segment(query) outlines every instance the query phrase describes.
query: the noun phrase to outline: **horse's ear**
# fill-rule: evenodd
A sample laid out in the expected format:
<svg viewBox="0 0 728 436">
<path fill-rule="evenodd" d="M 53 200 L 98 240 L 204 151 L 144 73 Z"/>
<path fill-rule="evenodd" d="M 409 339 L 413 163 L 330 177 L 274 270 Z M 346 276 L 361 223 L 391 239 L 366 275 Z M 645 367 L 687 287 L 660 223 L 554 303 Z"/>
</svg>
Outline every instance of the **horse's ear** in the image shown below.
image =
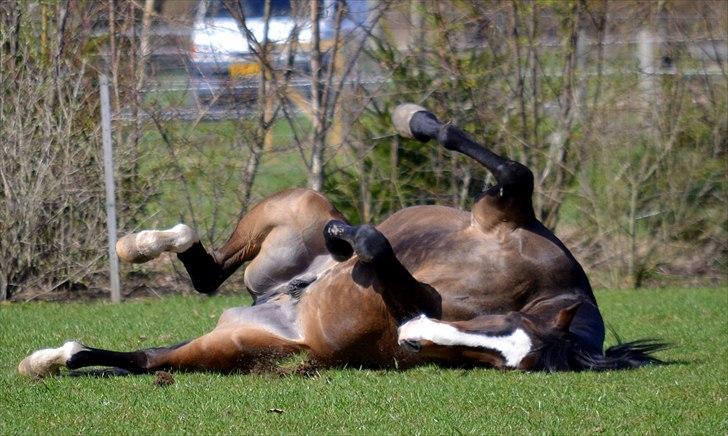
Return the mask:
<svg viewBox="0 0 728 436">
<path fill-rule="evenodd" d="M 558 330 L 566 332 L 569 328 L 578 309 L 581 306 L 582 302 L 578 302 L 566 308 L 561 309 L 555 318 L 553 323 L 553 327 Z"/>
</svg>

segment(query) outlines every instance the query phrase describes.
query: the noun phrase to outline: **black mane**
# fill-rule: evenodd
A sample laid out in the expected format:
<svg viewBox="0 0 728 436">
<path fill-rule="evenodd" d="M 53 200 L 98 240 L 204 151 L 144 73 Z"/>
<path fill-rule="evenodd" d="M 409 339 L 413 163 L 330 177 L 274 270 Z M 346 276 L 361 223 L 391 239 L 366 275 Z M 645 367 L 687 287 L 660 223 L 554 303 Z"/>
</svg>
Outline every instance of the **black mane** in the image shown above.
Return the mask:
<svg viewBox="0 0 728 436">
<path fill-rule="evenodd" d="M 669 348 L 668 344 L 651 339 L 642 339 L 629 342 L 623 342 L 617 336 L 617 344 L 608 348 L 603 354 L 590 353 L 583 350 L 572 334 L 567 335 L 551 335 L 543 338 L 543 344 L 536 350 L 539 354 L 534 370 L 547 371 L 547 372 L 566 371 L 580 371 L 587 370 L 600 371 L 638 368 L 650 364 L 665 364 L 666 362 L 653 356 L 653 353 Z"/>
</svg>

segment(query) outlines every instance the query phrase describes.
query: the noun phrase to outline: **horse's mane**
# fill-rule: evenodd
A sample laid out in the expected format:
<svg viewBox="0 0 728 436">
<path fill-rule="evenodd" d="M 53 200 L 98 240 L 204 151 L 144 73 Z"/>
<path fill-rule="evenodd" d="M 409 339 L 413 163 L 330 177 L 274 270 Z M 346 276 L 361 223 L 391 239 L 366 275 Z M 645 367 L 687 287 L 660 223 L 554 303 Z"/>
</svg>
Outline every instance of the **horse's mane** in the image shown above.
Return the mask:
<svg viewBox="0 0 728 436">
<path fill-rule="evenodd" d="M 666 362 L 653 356 L 653 353 L 669 348 L 669 344 L 651 339 L 642 339 L 624 343 L 617 335 L 617 344 L 606 349 L 603 355 L 584 351 L 577 341 L 575 336 L 570 334 L 549 335 L 542 338 L 544 343 L 538 348 L 539 356 L 534 369 L 548 372 L 563 371 L 573 371 L 592 370 L 597 371 L 627 369 L 636 368 L 650 364 L 665 364 Z"/>
</svg>

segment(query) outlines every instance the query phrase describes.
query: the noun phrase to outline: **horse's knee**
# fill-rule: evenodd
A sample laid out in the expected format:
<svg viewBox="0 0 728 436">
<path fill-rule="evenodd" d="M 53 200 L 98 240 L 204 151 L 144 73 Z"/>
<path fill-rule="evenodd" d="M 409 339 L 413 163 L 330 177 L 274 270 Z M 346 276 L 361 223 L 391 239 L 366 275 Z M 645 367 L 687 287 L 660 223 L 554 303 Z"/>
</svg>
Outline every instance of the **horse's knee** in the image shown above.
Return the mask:
<svg viewBox="0 0 728 436">
<path fill-rule="evenodd" d="M 369 225 L 364 225 L 358 228 L 355 238 L 355 248 L 359 257 L 363 262 L 372 263 L 389 260 L 393 257 L 393 251 L 391 245 L 384 235 L 373 226 Z"/>
<path fill-rule="evenodd" d="M 505 189 L 510 191 L 509 193 L 513 195 L 531 196 L 533 192 L 534 182 L 534 177 L 532 171 L 524 165 L 515 161 L 509 160 L 497 167 L 494 174 L 499 184 Z"/>
</svg>

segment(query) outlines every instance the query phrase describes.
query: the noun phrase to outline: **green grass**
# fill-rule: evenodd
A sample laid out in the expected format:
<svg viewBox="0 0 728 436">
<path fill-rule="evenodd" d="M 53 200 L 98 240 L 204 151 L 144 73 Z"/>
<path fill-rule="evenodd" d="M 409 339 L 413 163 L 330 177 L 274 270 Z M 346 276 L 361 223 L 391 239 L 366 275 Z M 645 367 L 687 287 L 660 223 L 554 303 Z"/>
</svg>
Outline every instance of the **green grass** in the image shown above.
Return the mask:
<svg viewBox="0 0 728 436">
<path fill-rule="evenodd" d="M 249 301 L 241 296 L 212 297 L 170 297 L 159 300 L 131 301 L 117 306 L 105 303 L 13 303 L 0 306 L 0 434 L 141 433 L 423 433 L 427 434 L 478 433 L 680 433 L 725 434 L 728 430 L 728 288 L 603 291 L 596 294 L 606 320 L 626 340 L 649 336 L 672 341 L 676 346 L 660 356 L 681 361 L 685 363 L 620 372 L 551 374 L 507 372 L 492 370 L 456 370 L 425 367 L 403 372 L 389 371 L 325 370 L 317 377 L 177 373 L 175 384 L 162 388 L 154 386 L 150 375 L 107 379 L 54 377 L 36 383 L 15 373 L 17 362 L 36 348 L 60 345 L 65 339 L 77 338 L 89 345 L 124 350 L 170 343 L 199 335 L 212 327 L 222 309 Z M 283 413 L 268 412 L 273 408 L 283 409 Z"/>
</svg>

